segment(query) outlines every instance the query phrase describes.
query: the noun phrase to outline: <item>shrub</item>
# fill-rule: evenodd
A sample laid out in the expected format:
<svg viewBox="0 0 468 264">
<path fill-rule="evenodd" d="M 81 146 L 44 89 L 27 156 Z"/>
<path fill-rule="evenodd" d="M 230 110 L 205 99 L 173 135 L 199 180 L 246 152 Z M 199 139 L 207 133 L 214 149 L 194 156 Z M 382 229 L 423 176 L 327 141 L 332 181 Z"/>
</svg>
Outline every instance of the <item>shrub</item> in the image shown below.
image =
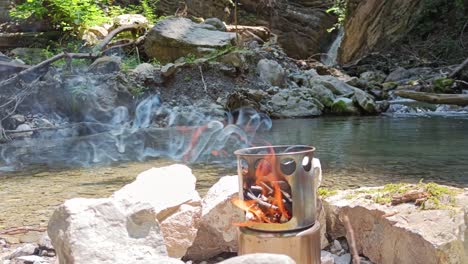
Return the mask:
<svg viewBox="0 0 468 264">
<path fill-rule="evenodd" d="M 109 20 L 100 6 L 98 5 L 99 1 L 89 0 L 27 0 L 26 2 L 16 5 L 10 13 L 12 17 L 23 19 L 27 19 L 31 17 L 38 19 L 49 19 L 54 26 L 65 31 L 72 30 L 78 30 L 83 27 L 87 27 L 101 24 Z"/>
</svg>

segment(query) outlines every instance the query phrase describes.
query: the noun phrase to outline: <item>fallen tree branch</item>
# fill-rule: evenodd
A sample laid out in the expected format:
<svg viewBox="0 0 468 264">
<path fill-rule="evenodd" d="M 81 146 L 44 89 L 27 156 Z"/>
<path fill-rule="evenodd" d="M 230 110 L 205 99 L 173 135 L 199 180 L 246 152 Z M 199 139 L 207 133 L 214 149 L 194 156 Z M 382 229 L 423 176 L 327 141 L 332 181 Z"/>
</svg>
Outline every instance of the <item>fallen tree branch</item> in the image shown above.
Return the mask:
<svg viewBox="0 0 468 264">
<path fill-rule="evenodd" d="M 16 73 L 27 69 L 31 67 L 32 66 L 21 64 L 20 64 L 13 62 L 8 62 L 0 61 L 0 73 L 5 76 L 7 76 L 10 74 Z"/>
<path fill-rule="evenodd" d="M 204 87 L 205 92 L 207 92 L 207 85 L 204 78 L 202 68 L 200 65 L 198 67 L 201 75 L 201 79 Z"/>
<path fill-rule="evenodd" d="M 422 92 L 418 92 L 405 90 L 400 90 L 395 92 L 395 95 L 406 98 L 412 99 L 418 101 L 434 104 L 446 104 L 462 106 L 468 106 L 468 94 L 438 94 Z"/>
<path fill-rule="evenodd" d="M 43 68 L 47 67 L 51 64 L 63 58 L 70 58 L 87 59 L 96 58 L 97 56 L 90 53 L 70 53 L 62 52 L 36 65 L 24 70 L 20 72 L 16 75 L 4 81 L 0 82 L 0 87 L 8 86 L 13 84 L 17 82 L 18 80 L 22 79 L 28 75 L 33 73 Z"/>
<path fill-rule="evenodd" d="M 453 70 L 453 71 L 448 77 L 453 79 L 453 78 L 457 77 L 460 72 L 466 67 L 468 66 L 468 58 L 466 58 L 458 67 Z"/>
<path fill-rule="evenodd" d="M 127 25 L 121 26 L 113 30 L 98 44 L 93 48 L 93 53 L 97 55 L 104 49 L 116 35 L 122 32 L 136 30 L 145 28 L 145 24 L 134 24 L 130 25 Z"/>
<path fill-rule="evenodd" d="M 352 257 L 353 261 L 353 264 L 359 264 L 360 262 L 360 258 L 357 250 L 355 237 L 354 235 L 354 231 L 352 227 L 349 219 L 347 215 L 344 215 L 343 220 L 344 225 L 347 232 L 349 236 L 349 244 Z"/>
<path fill-rule="evenodd" d="M 140 29 L 145 27 L 141 24 L 134 24 L 132 25 L 126 25 L 119 27 L 112 31 L 98 44 L 94 48 L 92 53 L 71 53 L 63 52 L 56 55 L 36 65 L 24 70 L 20 72 L 16 75 L 4 81 L 0 82 L 0 87 L 14 84 L 18 80 L 23 78 L 26 76 L 43 68 L 47 68 L 49 66 L 53 63 L 59 60 L 64 58 L 71 59 L 94 59 L 101 56 L 103 53 L 103 48 L 107 46 L 114 37 L 118 34 L 125 31 L 135 30 Z M 106 51 L 116 47 L 111 47 L 105 50 Z"/>
<path fill-rule="evenodd" d="M 398 204 L 411 202 L 422 201 L 421 199 L 425 199 L 425 198 L 429 197 L 429 193 L 426 192 L 421 190 L 413 190 L 401 195 L 399 195 L 393 196 L 392 199 L 391 204 L 394 205 L 398 205 Z"/>
<path fill-rule="evenodd" d="M 26 227 L 16 227 L 7 229 L 0 231 L 0 235 L 12 235 L 23 234 L 32 231 L 40 232 L 44 232 L 48 229 L 44 228 L 38 228 L 30 227 L 24 226 Z"/>
</svg>

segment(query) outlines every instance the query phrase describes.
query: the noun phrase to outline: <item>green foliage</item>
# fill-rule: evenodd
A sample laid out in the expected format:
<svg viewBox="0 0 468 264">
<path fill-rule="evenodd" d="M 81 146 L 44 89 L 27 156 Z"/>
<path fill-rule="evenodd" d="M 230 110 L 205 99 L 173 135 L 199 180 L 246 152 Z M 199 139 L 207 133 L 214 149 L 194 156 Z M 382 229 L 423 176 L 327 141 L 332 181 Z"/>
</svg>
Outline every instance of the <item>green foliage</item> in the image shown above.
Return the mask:
<svg viewBox="0 0 468 264">
<path fill-rule="evenodd" d="M 343 26 L 346 16 L 346 1 L 344 0 L 334 0 L 333 6 L 325 11 L 328 13 L 331 13 L 336 15 L 338 19 L 338 22 L 331 28 L 326 30 L 329 32 L 331 32 Z"/>
<path fill-rule="evenodd" d="M 134 69 L 141 63 L 139 58 L 136 56 L 132 56 L 130 57 L 126 57 L 122 60 L 121 69 L 124 71 L 126 71 Z"/>
<path fill-rule="evenodd" d="M 54 26 L 65 31 L 72 30 L 78 30 L 83 27 L 91 26 L 101 24 L 108 21 L 110 19 L 105 16 L 103 11 L 96 1 L 92 0 L 27 0 L 27 1 L 14 7 L 11 12 L 11 16 L 21 19 L 25 19 L 33 17 L 40 19 L 48 18 Z"/>
<path fill-rule="evenodd" d="M 18 19 L 27 19 L 31 18 L 40 19 L 48 19 L 54 27 L 66 31 L 77 32 L 88 27 L 99 25 L 110 21 L 112 17 L 127 13 L 134 14 L 141 14 L 148 18 L 149 22 L 156 23 L 159 18 L 155 15 L 154 11 L 159 0 L 142 0 L 139 5 L 131 5 L 124 7 L 113 5 L 111 0 L 27 0 L 24 2 L 16 5 L 10 12 L 11 16 Z"/>
<path fill-rule="evenodd" d="M 346 113 L 347 111 L 347 106 L 346 102 L 342 101 L 338 101 L 332 105 L 331 109 L 333 113 Z"/>
<path fill-rule="evenodd" d="M 434 87 L 434 92 L 440 93 L 444 93 L 449 91 L 451 86 L 453 85 L 455 81 L 453 79 L 447 78 L 438 78 L 440 79 L 436 79 L 433 83 Z"/>
<path fill-rule="evenodd" d="M 188 54 L 185 58 L 185 62 L 191 64 L 195 62 L 197 58 L 197 56 L 193 54 Z"/>
<path fill-rule="evenodd" d="M 154 12 L 154 10 L 156 10 L 158 1 L 160 0 L 142 0 L 140 4 L 141 5 L 128 5 L 128 6 L 124 8 L 122 13 L 137 14 L 141 14 L 145 16 L 150 22 L 154 24 L 155 23 L 159 20 L 163 18 L 164 17 L 157 17 Z"/>
<path fill-rule="evenodd" d="M 352 199 L 364 195 L 371 195 L 370 199 L 379 204 L 390 204 L 393 196 L 402 195 L 410 191 L 416 190 L 423 191 L 429 194 L 429 196 L 425 202 L 421 205 L 421 209 L 425 210 L 434 209 L 451 209 L 456 206 L 454 197 L 458 193 L 456 189 L 451 188 L 434 183 L 425 183 L 421 180 L 418 184 L 410 184 L 404 183 L 388 184 L 381 188 L 352 191 L 343 198 L 348 199 Z M 449 202 L 441 202 L 442 198 Z"/>
<path fill-rule="evenodd" d="M 337 192 L 336 190 L 332 190 L 325 188 L 319 188 L 318 191 L 319 196 L 321 196 L 323 198 L 329 197 L 334 195 L 338 193 Z"/>
</svg>

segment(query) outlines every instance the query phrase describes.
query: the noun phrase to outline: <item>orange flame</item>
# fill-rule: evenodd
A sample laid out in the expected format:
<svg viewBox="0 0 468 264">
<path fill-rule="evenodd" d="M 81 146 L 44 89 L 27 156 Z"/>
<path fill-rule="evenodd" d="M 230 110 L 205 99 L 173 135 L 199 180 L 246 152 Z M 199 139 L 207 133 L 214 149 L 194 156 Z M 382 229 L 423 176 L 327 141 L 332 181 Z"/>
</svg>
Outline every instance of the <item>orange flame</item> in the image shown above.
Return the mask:
<svg viewBox="0 0 468 264">
<path fill-rule="evenodd" d="M 234 225 L 241 226 L 252 226 L 258 223 L 283 223 L 290 220 L 291 216 L 285 205 L 283 194 L 280 184 L 281 178 L 280 174 L 276 171 L 275 165 L 277 160 L 273 147 L 269 147 L 268 153 L 258 163 L 255 172 L 255 185 L 261 187 L 261 195 L 258 199 L 254 197 L 243 197 L 248 200 L 235 199 L 231 201 L 233 204 L 252 216 L 251 219 L 241 223 L 234 223 Z M 243 186 L 249 191 L 250 186 Z"/>
</svg>

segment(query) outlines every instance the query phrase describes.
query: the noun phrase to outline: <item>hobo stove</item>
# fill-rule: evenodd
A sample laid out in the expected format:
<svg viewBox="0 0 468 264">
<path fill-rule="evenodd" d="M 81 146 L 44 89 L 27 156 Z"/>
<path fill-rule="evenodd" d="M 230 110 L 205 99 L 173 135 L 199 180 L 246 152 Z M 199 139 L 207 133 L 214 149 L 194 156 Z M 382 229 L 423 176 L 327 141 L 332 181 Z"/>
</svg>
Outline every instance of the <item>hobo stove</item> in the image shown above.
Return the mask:
<svg viewBox="0 0 468 264">
<path fill-rule="evenodd" d="M 320 225 L 316 218 L 316 201 L 318 181 L 313 164 L 314 147 L 306 146 L 273 146 L 269 147 L 256 147 L 238 150 L 235 153 L 238 159 L 238 171 L 240 188 L 239 199 L 232 202 L 246 212 L 246 221 L 239 224 L 239 254 L 260 253 L 271 253 L 284 254 L 291 257 L 299 264 L 320 264 Z"/>
</svg>

